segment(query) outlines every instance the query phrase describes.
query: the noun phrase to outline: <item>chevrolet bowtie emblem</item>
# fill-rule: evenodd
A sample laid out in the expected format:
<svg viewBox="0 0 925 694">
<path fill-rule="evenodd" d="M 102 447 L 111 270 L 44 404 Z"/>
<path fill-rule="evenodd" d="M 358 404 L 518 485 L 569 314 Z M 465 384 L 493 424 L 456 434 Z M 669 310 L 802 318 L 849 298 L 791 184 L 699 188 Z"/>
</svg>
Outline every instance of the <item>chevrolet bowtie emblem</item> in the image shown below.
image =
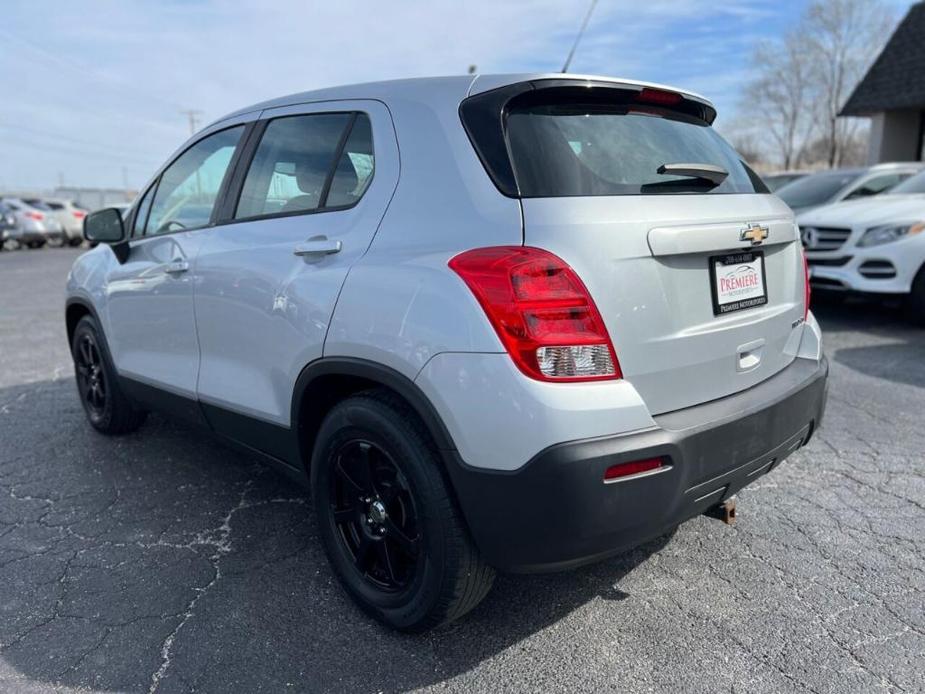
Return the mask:
<svg viewBox="0 0 925 694">
<path fill-rule="evenodd" d="M 740 241 L 750 241 L 752 245 L 760 245 L 769 235 L 769 231 L 768 227 L 754 224 L 749 224 L 746 228 L 741 230 L 740 235 Z"/>
</svg>

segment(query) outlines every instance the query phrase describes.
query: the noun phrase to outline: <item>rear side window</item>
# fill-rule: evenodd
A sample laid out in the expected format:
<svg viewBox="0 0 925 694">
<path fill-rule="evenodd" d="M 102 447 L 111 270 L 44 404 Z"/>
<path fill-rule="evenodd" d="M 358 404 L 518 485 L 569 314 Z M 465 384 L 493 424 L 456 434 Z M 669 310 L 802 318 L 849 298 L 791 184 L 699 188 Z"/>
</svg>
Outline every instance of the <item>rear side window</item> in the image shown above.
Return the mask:
<svg viewBox="0 0 925 694">
<path fill-rule="evenodd" d="M 374 166 L 370 120 L 365 113 L 327 113 L 280 117 L 269 122 L 262 136 L 246 175 L 235 214 L 237 220 L 296 214 L 353 205 L 359 200 L 371 180 Z"/>
<path fill-rule="evenodd" d="M 600 104 L 579 104 L 534 105 L 513 109 L 507 114 L 506 127 L 514 172 L 522 197 L 601 196 L 676 193 L 758 193 L 747 168 L 736 153 L 709 125 L 688 119 L 675 119 L 667 115 L 630 111 L 624 107 L 610 108 Z M 719 166 L 729 174 L 719 186 L 698 178 L 657 173 L 660 166 L 680 163 Z"/>
</svg>

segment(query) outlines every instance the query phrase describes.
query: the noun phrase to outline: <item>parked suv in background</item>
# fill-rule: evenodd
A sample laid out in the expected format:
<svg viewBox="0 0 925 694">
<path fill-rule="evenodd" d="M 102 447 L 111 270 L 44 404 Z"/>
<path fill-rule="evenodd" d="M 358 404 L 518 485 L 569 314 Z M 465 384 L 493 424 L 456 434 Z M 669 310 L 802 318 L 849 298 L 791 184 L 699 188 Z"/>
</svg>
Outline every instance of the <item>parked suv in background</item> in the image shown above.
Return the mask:
<svg viewBox="0 0 925 694">
<path fill-rule="evenodd" d="M 896 295 L 904 297 L 910 317 L 925 324 L 925 172 L 922 172 L 875 198 L 850 201 L 818 208 L 797 217 L 810 269 L 811 283 L 820 289 L 855 292 L 885 296 Z"/>
<path fill-rule="evenodd" d="M 840 169 L 823 171 L 803 177 L 776 190 L 775 194 L 779 197 L 797 214 L 803 213 L 820 206 L 853 199 L 875 196 L 895 186 L 908 178 L 925 169 L 925 164 L 913 162 L 880 164 L 864 168 Z"/>
<path fill-rule="evenodd" d="M 64 237 L 64 232 L 62 227 L 47 208 L 43 209 L 18 198 L 3 198 L 3 201 L 11 211 L 16 220 L 19 243 L 30 248 L 39 248 L 49 242 L 56 243 L 61 242 Z"/>
<path fill-rule="evenodd" d="M 76 246 L 83 242 L 83 220 L 89 211 L 71 199 L 44 198 L 42 199 L 26 200 L 27 203 L 37 206 L 43 205 L 62 226 L 65 233 L 65 240 L 69 245 Z"/>
<path fill-rule="evenodd" d="M 714 107 L 695 94 L 635 82 L 555 74 L 417 79 L 328 89 L 285 97 L 238 111 L 211 125 L 183 146 L 150 182 L 125 219 L 114 209 L 88 215 L 86 237 L 104 243 L 77 259 L 68 279 L 66 319 L 81 400 L 91 424 L 108 435 L 135 430 L 153 407 L 199 423 L 263 456 L 311 487 L 319 533 L 336 574 L 361 607 L 394 628 L 421 630 L 459 617 L 481 601 L 496 571 L 544 571 L 581 565 L 654 538 L 731 497 L 807 442 L 822 419 L 827 369 L 818 325 L 809 311 L 805 263 L 791 212 L 713 129 Z"/>
</svg>

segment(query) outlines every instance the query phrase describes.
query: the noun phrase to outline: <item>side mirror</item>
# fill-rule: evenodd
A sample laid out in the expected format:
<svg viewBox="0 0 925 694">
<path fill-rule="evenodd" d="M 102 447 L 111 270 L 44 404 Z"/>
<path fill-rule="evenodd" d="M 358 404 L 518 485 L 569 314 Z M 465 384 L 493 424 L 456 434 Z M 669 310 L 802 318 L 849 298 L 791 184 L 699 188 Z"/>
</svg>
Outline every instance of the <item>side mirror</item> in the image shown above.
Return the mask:
<svg viewBox="0 0 925 694">
<path fill-rule="evenodd" d="M 89 241 L 98 243 L 119 244 L 125 240 L 125 230 L 121 212 L 115 208 L 106 208 L 89 214 L 84 218 L 83 227 L 84 237 Z"/>
</svg>

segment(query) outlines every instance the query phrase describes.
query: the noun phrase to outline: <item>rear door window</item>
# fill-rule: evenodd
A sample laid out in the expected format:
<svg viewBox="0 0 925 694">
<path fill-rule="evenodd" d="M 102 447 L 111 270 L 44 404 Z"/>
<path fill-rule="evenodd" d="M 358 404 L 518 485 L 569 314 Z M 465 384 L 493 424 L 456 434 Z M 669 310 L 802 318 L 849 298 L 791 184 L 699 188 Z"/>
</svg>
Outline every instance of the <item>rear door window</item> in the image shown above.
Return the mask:
<svg viewBox="0 0 925 694">
<path fill-rule="evenodd" d="M 598 196 L 679 193 L 757 193 L 754 176 L 733 149 L 706 123 L 654 113 L 634 112 L 624 107 L 609 107 L 599 104 L 561 104 L 551 103 L 510 109 L 507 116 L 506 127 L 514 173 L 522 197 Z M 719 166 L 729 174 L 720 185 L 685 176 L 658 174 L 661 165 L 680 163 Z"/>
<path fill-rule="evenodd" d="M 304 213 L 325 209 L 342 208 L 356 203 L 365 191 L 372 177 L 374 167 L 370 121 L 364 113 L 321 113 L 281 117 L 268 122 L 247 173 L 234 217 L 239 220 Z"/>
</svg>

